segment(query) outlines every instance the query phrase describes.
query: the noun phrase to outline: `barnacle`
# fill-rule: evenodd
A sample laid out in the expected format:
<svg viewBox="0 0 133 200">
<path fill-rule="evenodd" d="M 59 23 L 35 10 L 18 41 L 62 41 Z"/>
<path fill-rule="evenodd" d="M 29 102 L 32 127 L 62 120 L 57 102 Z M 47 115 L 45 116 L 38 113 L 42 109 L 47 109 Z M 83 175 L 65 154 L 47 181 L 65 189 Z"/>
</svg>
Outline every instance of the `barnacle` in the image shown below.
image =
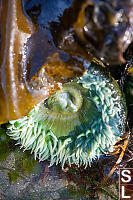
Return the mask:
<svg viewBox="0 0 133 200">
<path fill-rule="evenodd" d="M 37 158 L 41 161 L 48 159 L 50 161 L 50 165 L 61 163 L 63 169 L 65 163 L 80 165 L 84 165 L 85 167 L 98 157 L 103 153 L 107 153 L 113 151 L 113 146 L 123 133 L 125 128 L 126 111 L 124 98 L 115 80 L 98 67 L 100 66 L 95 63 L 90 63 L 85 60 L 84 65 L 86 69 L 85 73 L 79 78 L 77 78 L 70 82 L 64 84 L 63 88 L 50 96 L 47 100 L 41 102 L 32 109 L 27 116 L 17 120 L 10 121 L 8 127 L 8 135 L 15 140 L 17 140 L 17 144 L 20 144 L 24 150 L 31 150 L 34 154 L 35 159 Z"/>
</svg>

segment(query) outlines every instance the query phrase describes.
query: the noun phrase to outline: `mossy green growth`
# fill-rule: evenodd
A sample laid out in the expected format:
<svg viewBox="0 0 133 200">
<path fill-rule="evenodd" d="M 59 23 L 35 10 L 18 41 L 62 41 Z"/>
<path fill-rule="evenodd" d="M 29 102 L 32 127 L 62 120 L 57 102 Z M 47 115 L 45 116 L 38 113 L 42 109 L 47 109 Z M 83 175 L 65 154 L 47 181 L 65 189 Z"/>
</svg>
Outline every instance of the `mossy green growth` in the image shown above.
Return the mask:
<svg viewBox="0 0 133 200">
<path fill-rule="evenodd" d="M 0 162 L 5 160 L 7 156 L 8 156 L 10 151 L 9 147 L 9 143 L 11 139 L 10 140 L 9 136 L 6 135 L 6 132 L 4 128 L 0 127 Z"/>
<path fill-rule="evenodd" d="M 9 179 L 10 184 L 11 183 L 16 182 L 19 177 L 19 173 L 15 171 L 11 171 L 8 173 Z"/>
<path fill-rule="evenodd" d="M 102 70 L 95 63 L 91 64 L 85 61 L 84 65 L 87 69 L 83 76 L 65 84 L 62 90 L 58 91 L 46 100 L 37 105 L 26 117 L 9 122 L 7 134 L 14 139 L 26 150 L 30 149 L 34 154 L 35 159 L 37 158 L 41 161 L 48 159 L 50 161 L 50 165 L 61 163 L 62 168 L 67 161 L 70 164 L 82 165 L 86 166 L 91 164 L 94 159 L 98 158 L 101 154 L 105 153 L 105 154 L 113 150 L 113 146 L 123 133 L 125 129 L 126 113 L 125 101 L 117 83 L 113 78 Z"/>
</svg>

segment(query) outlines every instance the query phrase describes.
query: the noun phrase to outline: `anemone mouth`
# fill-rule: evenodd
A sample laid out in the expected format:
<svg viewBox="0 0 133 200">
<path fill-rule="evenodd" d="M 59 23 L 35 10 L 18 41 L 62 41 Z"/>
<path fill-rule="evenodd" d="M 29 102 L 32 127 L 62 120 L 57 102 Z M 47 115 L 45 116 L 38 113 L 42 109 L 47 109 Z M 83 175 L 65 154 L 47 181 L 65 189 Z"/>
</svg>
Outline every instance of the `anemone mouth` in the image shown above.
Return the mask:
<svg viewBox="0 0 133 200">
<path fill-rule="evenodd" d="M 89 90 L 82 87 L 82 84 L 78 83 L 74 81 L 66 84 L 65 83 L 63 89 L 58 91 L 49 98 L 40 104 L 39 108 L 38 113 L 37 115 L 34 115 L 34 121 L 42 121 L 44 126 L 47 131 L 52 131 L 55 135 L 57 137 L 66 136 L 70 134 L 74 131 L 74 133 L 77 129 L 81 131 L 86 127 L 91 124 L 92 121 L 97 119 L 98 112 L 97 108 L 95 104 L 89 97 Z"/>
<path fill-rule="evenodd" d="M 18 120 L 10 121 L 8 128 L 8 134 L 20 144 L 25 150 L 30 149 L 34 152 L 35 158 L 37 158 L 41 161 L 49 159 L 51 165 L 61 163 L 62 168 L 67 161 L 69 164 L 84 165 L 86 166 L 103 153 L 107 153 L 113 150 L 113 146 L 123 133 L 125 129 L 126 116 L 125 101 L 123 96 L 117 84 L 110 76 L 99 70 L 95 64 L 90 65 L 86 64 L 88 68 L 82 77 L 76 79 L 72 82 L 65 84 L 62 90 L 59 91 L 54 94 L 46 101 L 39 104 L 25 117 Z"/>
<path fill-rule="evenodd" d="M 68 83 L 70 84 L 65 84 L 62 90 L 57 91 L 55 94 L 51 95 L 51 97 L 46 100 L 44 105 L 51 111 L 57 113 L 59 113 L 71 115 L 72 113 L 76 113 L 81 107 L 83 102 L 83 98 L 79 88 L 76 87 L 79 87 L 75 84 L 74 83 L 72 84 Z"/>
</svg>

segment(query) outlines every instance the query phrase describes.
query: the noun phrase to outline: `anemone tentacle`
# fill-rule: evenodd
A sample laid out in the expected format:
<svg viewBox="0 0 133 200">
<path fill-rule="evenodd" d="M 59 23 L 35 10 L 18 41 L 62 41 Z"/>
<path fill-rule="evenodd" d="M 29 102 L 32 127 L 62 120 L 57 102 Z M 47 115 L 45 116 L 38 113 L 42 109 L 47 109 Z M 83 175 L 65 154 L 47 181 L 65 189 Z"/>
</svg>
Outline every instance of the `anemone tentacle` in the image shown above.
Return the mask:
<svg viewBox="0 0 133 200">
<path fill-rule="evenodd" d="M 61 163 L 63 169 L 65 163 L 74 164 L 79 166 L 84 165 L 84 166 L 91 165 L 92 161 L 99 157 L 101 154 L 111 152 L 116 141 L 124 133 L 126 117 L 125 100 L 117 84 L 112 77 L 101 70 L 94 64 L 84 63 L 87 67 L 87 69 L 83 76 L 69 83 L 64 84 L 63 89 L 58 91 L 46 101 L 39 104 L 25 117 L 17 120 L 10 121 L 8 127 L 8 135 L 12 137 L 25 150 L 31 150 L 34 154 L 35 159 L 37 158 L 41 161 L 48 159 L 50 161 L 50 165 Z"/>
</svg>

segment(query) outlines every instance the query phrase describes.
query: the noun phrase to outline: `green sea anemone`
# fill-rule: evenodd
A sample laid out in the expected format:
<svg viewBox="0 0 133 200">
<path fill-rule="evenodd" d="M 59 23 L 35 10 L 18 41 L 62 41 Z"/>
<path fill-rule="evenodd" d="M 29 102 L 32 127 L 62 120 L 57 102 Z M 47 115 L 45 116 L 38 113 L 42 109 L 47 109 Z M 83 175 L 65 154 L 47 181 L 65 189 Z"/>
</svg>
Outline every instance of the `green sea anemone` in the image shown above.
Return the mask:
<svg viewBox="0 0 133 200">
<path fill-rule="evenodd" d="M 10 121 L 8 127 L 8 135 L 18 142 L 24 150 L 31 150 L 34 154 L 35 159 L 38 158 L 40 162 L 47 159 L 50 161 L 50 165 L 61 163 L 62 169 L 67 161 L 71 167 L 71 164 L 75 164 L 79 166 L 84 165 L 85 167 L 102 154 L 113 151 L 113 146 L 123 133 L 125 129 L 126 113 L 124 98 L 117 84 L 113 78 L 102 70 L 100 68 L 97 64 L 84 61 L 84 66 L 86 67 L 86 71 L 83 76 L 65 84 L 63 88 L 52 95 L 46 100 L 35 106 L 27 116 L 17 120 Z"/>
</svg>

